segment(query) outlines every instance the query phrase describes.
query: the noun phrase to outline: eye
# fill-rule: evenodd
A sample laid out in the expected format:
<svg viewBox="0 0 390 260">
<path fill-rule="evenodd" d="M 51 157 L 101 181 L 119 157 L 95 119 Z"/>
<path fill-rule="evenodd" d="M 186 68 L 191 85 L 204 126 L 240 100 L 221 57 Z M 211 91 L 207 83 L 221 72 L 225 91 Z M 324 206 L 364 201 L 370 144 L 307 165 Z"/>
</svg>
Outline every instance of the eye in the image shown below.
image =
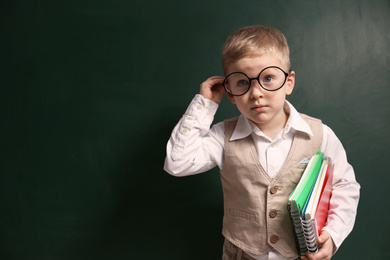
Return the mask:
<svg viewBox="0 0 390 260">
<path fill-rule="evenodd" d="M 248 86 L 249 85 L 248 81 L 244 80 L 240 80 L 237 82 L 237 86 L 242 87 Z"/>
<path fill-rule="evenodd" d="M 262 81 L 266 83 L 270 83 L 271 82 L 275 79 L 274 76 L 270 75 L 265 75 L 267 76 L 264 76 Z"/>
</svg>

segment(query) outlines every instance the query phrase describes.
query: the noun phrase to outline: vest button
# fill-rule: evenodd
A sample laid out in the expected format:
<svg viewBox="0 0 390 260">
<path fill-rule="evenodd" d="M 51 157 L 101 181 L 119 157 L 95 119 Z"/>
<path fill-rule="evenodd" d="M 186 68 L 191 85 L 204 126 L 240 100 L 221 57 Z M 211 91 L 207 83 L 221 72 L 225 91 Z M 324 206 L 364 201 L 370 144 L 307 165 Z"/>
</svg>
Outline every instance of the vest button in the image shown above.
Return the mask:
<svg viewBox="0 0 390 260">
<path fill-rule="evenodd" d="M 277 211 L 276 210 L 272 210 L 269 212 L 269 216 L 272 218 L 275 218 L 277 215 Z"/>
<path fill-rule="evenodd" d="M 275 186 L 273 187 L 271 187 L 270 192 L 272 194 L 273 194 L 277 193 L 278 188 Z"/>
<path fill-rule="evenodd" d="M 278 236 L 274 235 L 272 235 L 270 239 L 271 243 L 275 244 L 276 243 L 278 242 L 279 238 Z"/>
</svg>

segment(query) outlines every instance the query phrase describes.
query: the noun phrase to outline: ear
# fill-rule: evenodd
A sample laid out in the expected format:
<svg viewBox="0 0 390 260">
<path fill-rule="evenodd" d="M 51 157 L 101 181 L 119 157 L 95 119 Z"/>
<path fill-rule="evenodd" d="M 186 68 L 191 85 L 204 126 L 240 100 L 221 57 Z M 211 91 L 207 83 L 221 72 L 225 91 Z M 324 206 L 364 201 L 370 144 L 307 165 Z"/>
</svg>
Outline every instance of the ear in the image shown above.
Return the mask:
<svg viewBox="0 0 390 260">
<path fill-rule="evenodd" d="M 233 96 L 225 90 L 225 93 L 229 100 L 234 104 L 236 104 L 234 96 Z"/>
<path fill-rule="evenodd" d="M 292 92 L 294 88 L 295 82 L 295 72 L 293 71 L 292 70 L 288 76 L 287 77 L 285 85 L 286 83 L 286 95 L 290 95 Z"/>
</svg>

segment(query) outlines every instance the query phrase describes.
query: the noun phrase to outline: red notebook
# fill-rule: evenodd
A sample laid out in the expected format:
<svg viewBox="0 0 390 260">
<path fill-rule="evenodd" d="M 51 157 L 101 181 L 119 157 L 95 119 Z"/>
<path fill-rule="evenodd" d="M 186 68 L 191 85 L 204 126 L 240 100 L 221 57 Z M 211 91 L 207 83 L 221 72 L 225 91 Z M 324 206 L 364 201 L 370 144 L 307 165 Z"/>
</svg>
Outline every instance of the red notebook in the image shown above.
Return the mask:
<svg viewBox="0 0 390 260">
<path fill-rule="evenodd" d="M 315 215 L 316 225 L 318 233 L 319 235 L 327 220 L 330 199 L 332 194 L 332 189 L 333 175 L 334 165 L 333 165 L 330 171 L 328 168 L 328 171 L 324 181 L 326 183 L 324 184 L 322 189 L 321 194 L 317 208 Z"/>
</svg>

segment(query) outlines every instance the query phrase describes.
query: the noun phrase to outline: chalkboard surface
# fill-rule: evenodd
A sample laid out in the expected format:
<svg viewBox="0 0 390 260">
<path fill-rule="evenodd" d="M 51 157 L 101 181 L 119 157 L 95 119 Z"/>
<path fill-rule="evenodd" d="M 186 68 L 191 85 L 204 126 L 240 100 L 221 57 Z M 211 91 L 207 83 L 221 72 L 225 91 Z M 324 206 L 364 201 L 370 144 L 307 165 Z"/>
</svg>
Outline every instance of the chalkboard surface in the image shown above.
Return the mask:
<svg viewBox="0 0 390 260">
<path fill-rule="evenodd" d="M 296 73 L 296 83 L 293 95 L 288 98 L 299 111 L 320 118 L 333 129 L 343 143 L 362 189 L 356 225 L 333 259 L 390 259 L 388 236 L 390 232 L 388 201 L 389 168 L 390 86 L 390 2 L 386 0 L 324 1 L 232 1 L 121 1 L 117 0 L 75 1 L 7 1 L 0 3 L 0 63 L 1 113 L 0 140 L 0 259 L 30 260 L 141 259 L 220 259 L 222 252 L 222 193 L 217 169 L 187 178 L 175 178 L 162 171 L 166 144 L 171 131 L 204 80 L 213 75 L 222 75 L 220 52 L 226 37 L 233 31 L 244 26 L 258 24 L 276 27 L 286 35 L 291 51 L 292 68 Z M 215 119 L 216 122 L 237 115 L 239 111 L 224 98 Z"/>
</svg>

